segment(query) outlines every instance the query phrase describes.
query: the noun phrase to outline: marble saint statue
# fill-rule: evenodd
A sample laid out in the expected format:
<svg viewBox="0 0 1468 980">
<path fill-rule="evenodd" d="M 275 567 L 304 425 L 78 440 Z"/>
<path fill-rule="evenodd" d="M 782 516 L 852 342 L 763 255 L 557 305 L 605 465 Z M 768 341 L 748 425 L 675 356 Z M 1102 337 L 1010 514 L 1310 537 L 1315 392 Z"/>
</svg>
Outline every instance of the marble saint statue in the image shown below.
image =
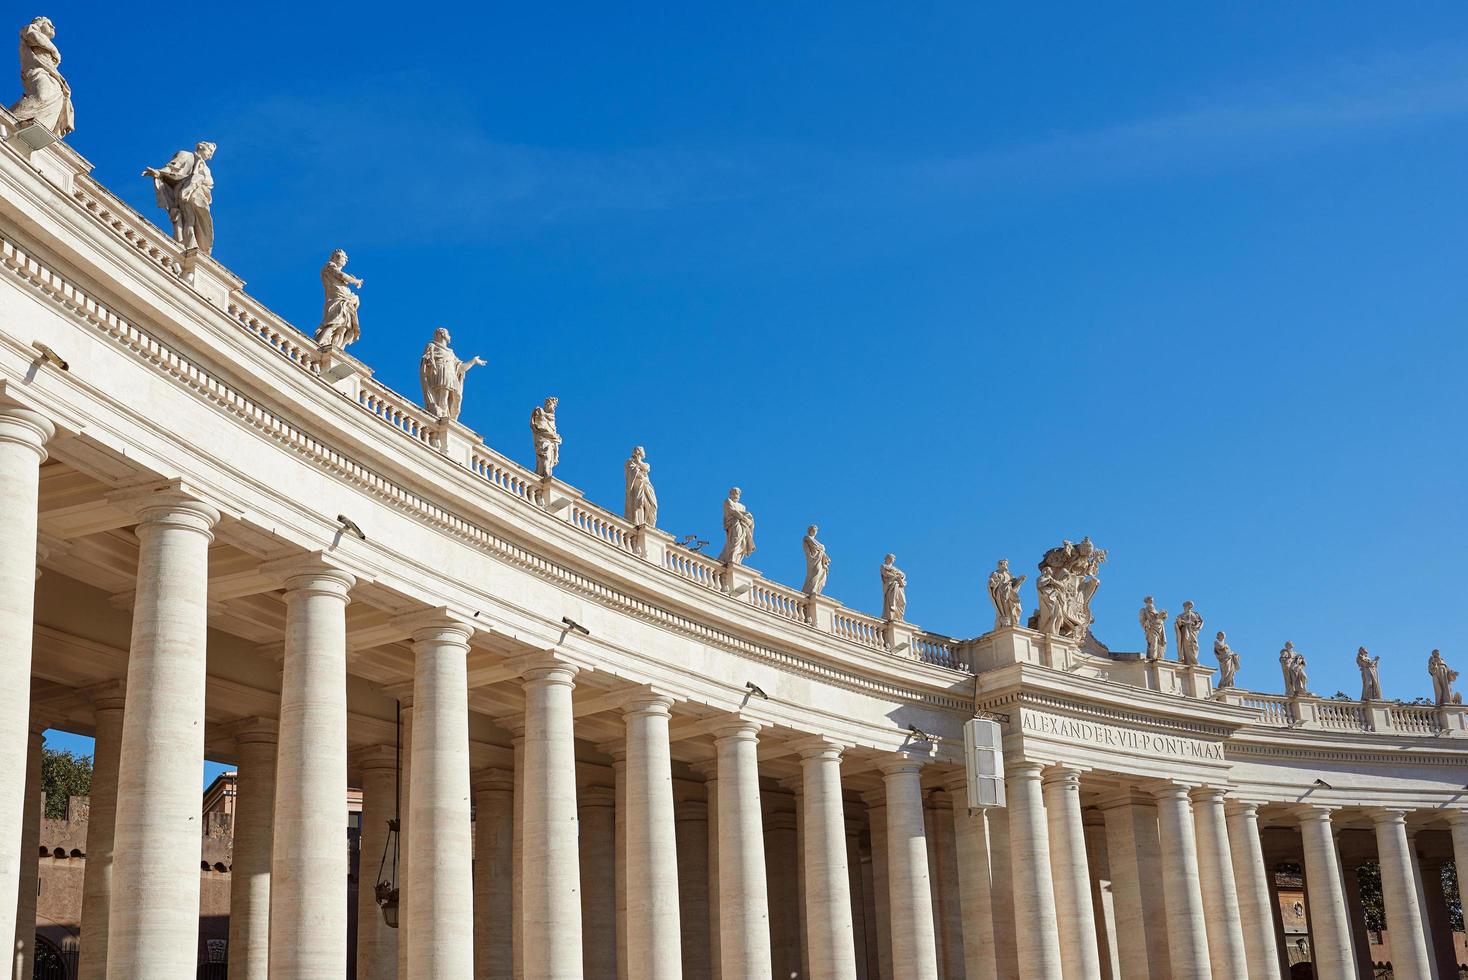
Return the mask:
<svg viewBox="0 0 1468 980">
<path fill-rule="evenodd" d="M 351 287 L 363 287 L 363 280 L 343 271 L 349 257 L 343 249 L 336 249 L 320 271 L 325 295 L 322 321 L 315 334 L 315 342 L 321 346 L 344 349 L 360 337 L 358 314 L 360 300 Z"/>
<path fill-rule="evenodd" d="M 650 476 L 650 464 L 646 461 L 644 447 L 636 446 L 625 465 L 626 492 L 625 497 L 625 517 L 630 523 L 655 528 L 657 520 L 658 502 Z"/>
<path fill-rule="evenodd" d="M 460 361 L 451 348 L 449 331 L 441 327 L 435 330 L 433 339 L 426 347 L 420 361 L 420 377 L 425 407 L 435 418 L 457 420 L 460 414 L 465 374 L 476 365 L 485 365 L 485 361 L 477 356 L 467 361 Z"/>
<path fill-rule="evenodd" d="M 1194 604 L 1190 601 L 1184 601 L 1183 610 L 1174 621 L 1174 626 L 1177 637 L 1179 659 L 1182 663 L 1195 666 L 1199 664 L 1199 636 L 1205 620 L 1194 609 Z"/>
<path fill-rule="evenodd" d="M 59 71 L 61 56 L 54 42 L 55 26 L 48 17 L 36 17 L 20 31 L 19 56 L 23 96 L 9 109 L 20 123 L 39 125 L 61 139 L 75 130 L 70 87 Z"/>
<path fill-rule="evenodd" d="M 1168 617 L 1168 613 L 1155 607 L 1153 596 L 1146 596 L 1144 600 L 1144 605 L 1139 612 L 1139 621 L 1143 629 L 1146 643 L 1146 660 L 1151 661 L 1159 661 L 1165 658 L 1167 643 L 1165 624 Z"/>
<path fill-rule="evenodd" d="M 556 411 L 558 401 L 557 397 L 547 397 L 542 406 L 535 407 L 532 411 L 529 422 L 536 459 L 536 471 L 538 475 L 549 478 L 553 476 L 553 471 L 559 460 L 559 449 L 562 439 L 557 430 Z"/>
<path fill-rule="evenodd" d="M 741 488 L 733 487 L 723 505 L 723 526 L 726 536 L 725 544 L 719 560 L 726 564 L 737 565 L 742 564 L 746 558 L 756 550 L 754 538 L 755 521 L 753 516 L 740 501 L 742 493 Z"/>
<path fill-rule="evenodd" d="M 1214 647 L 1214 652 L 1219 664 L 1220 675 L 1217 684 L 1217 688 L 1231 688 L 1236 686 L 1236 677 L 1240 664 L 1240 657 L 1227 643 L 1224 631 L 1217 631 Z"/>
<path fill-rule="evenodd" d="M 1294 648 L 1291 641 L 1287 641 L 1280 653 L 1280 661 L 1286 697 L 1299 697 L 1308 696 L 1308 676 L 1306 672 L 1306 661 L 1304 655 Z"/>
<path fill-rule="evenodd" d="M 214 234 L 211 210 L 214 181 L 208 163 L 216 151 L 216 144 L 200 140 L 193 152 L 181 149 L 163 168 L 146 168 L 141 175 L 153 178 L 158 206 L 168 213 L 174 236 L 186 249 L 197 249 L 205 255 L 213 254 Z"/>
<path fill-rule="evenodd" d="M 1362 677 L 1361 701 L 1373 701 L 1382 700 L 1382 694 L 1379 675 L 1379 666 L 1380 656 L 1371 657 L 1365 647 L 1360 647 L 1355 658 Z"/>
<path fill-rule="evenodd" d="M 822 594 L 826 584 L 830 565 L 830 558 L 824 545 L 817 540 L 818 526 L 812 523 L 808 528 L 802 543 L 805 558 L 806 572 L 803 590 L 807 595 L 813 596 Z"/>
<path fill-rule="evenodd" d="M 905 574 L 895 566 L 895 555 L 888 553 L 879 569 L 883 592 L 883 619 L 893 622 L 903 622 L 906 606 L 905 588 L 906 584 Z"/>
<path fill-rule="evenodd" d="M 988 581 L 988 593 L 995 611 L 995 629 L 1023 626 L 1022 604 L 1019 595 L 1020 586 L 1028 579 L 1024 574 L 1016 578 L 1010 571 L 1007 559 L 1001 558 L 996 568 L 990 575 Z"/>
<path fill-rule="evenodd" d="M 1427 668 L 1433 682 L 1434 702 L 1438 705 L 1461 704 L 1461 695 L 1453 692 L 1453 682 L 1459 677 L 1459 672 L 1451 669 L 1441 655 L 1439 650 L 1434 649 L 1430 655 Z"/>
<path fill-rule="evenodd" d="M 1088 536 L 1078 543 L 1067 540 L 1044 554 L 1039 564 L 1041 574 L 1036 584 L 1040 593 L 1040 608 L 1036 618 L 1037 627 L 1046 634 L 1069 637 L 1082 644 L 1089 636 L 1094 618 L 1090 609 L 1090 602 L 1099 585 L 1099 565 L 1107 560 L 1107 550 L 1096 548 Z"/>
</svg>

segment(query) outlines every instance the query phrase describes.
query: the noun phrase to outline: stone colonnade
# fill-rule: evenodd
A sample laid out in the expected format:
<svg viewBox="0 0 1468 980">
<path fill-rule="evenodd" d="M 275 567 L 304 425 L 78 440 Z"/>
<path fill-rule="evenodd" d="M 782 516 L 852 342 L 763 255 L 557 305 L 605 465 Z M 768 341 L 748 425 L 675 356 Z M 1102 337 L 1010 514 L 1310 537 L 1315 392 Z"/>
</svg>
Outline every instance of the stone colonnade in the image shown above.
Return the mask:
<svg viewBox="0 0 1468 980">
<path fill-rule="evenodd" d="M 712 730 L 715 751 L 702 808 L 680 811 L 674 796 L 669 724 L 674 698 L 644 687 L 627 691 L 613 787 L 578 787 L 572 695 L 579 667 L 550 653 L 517 661 L 526 709 L 515 731 L 515 769 L 470 772 L 466 657 L 474 627 L 448 614 L 428 613 L 413 625 L 414 677 L 402 767 L 405 835 L 401 929 L 385 929 L 371 900 L 370 857 L 381 849 L 397 761 L 381 749 L 356 760 L 364 791 L 364 861 L 356 955 L 358 978 L 565 980 L 569 978 L 774 980 L 778 954 L 804 975 L 833 980 L 1089 980 L 1093 978 L 1277 978 L 1280 960 L 1255 804 L 1229 799 L 1221 789 L 1152 780 L 1109 795 L 1089 826 L 1081 809 L 1081 770 L 1018 759 L 1007 767 L 1008 809 L 970 812 L 961 782 L 943 773 L 951 805 L 934 808 L 924 760 L 894 753 L 878 761 L 882 788 L 865 795 L 871 866 L 862 868 L 843 793 L 844 745 L 814 737 L 798 747 L 793 868 L 770 862 L 761 797 L 760 722 L 733 714 Z M 209 544 L 219 511 L 177 489 L 122 492 L 111 501 L 136 513 L 139 559 L 126 682 L 92 692 L 99 738 L 88 873 L 80 973 L 83 977 L 192 977 L 197 961 L 199 882 L 195 855 L 177 841 L 197 838 L 203 751 Z M 330 558 L 317 554 L 272 565 L 287 605 L 279 717 L 235 725 L 240 774 L 230 932 L 230 976 L 254 980 L 341 980 L 348 964 L 342 792 L 347 782 L 346 610 L 358 578 Z M 37 479 L 51 425 L 24 409 L 0 408 L 0 532 L 10 556 L 0 575 L 0 839 L 23 842 L 0 857 L 0 916 L 25 921 L 37 847 L 22 832 L 34 823 L 36 728 L 27 699 L 35 580 Z M 1354 938 L 1328 807 L 1298 806 L 1319 977 L 1355 976 Z M 1404 811 L 1374 810 L 1372 816 L 1400 975 L 1432 976 L 1431 926 Z M 1098 909 L 1091 853 L 1102 839 L 1112 898 L 1109 916 Z M 1454 852 L 1468 862 L 1468 817 L 1453 823 Z M 16 966 L 27 970 L 28 929 L 21 929 Z"/>
</svg>

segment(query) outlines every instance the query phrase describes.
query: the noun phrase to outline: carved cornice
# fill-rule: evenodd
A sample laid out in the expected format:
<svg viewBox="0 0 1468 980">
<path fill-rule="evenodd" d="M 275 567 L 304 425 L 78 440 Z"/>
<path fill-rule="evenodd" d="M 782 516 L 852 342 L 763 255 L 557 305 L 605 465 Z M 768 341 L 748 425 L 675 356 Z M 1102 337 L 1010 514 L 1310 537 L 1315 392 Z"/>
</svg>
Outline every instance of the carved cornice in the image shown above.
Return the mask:
<svg viewBox="0 0 1468 980">
<path fill-rule="evenodd" d="M 215 408 L 254 429 L 272 441 L 413 516 L 540 577 L 617 610 L 748 659 L 773 665 L 832 685 L 882 699 L 917 703 L 938 709 L 966 711 L 972 706 L 967 699 L 906 687 L 751 641 L 625 592 L 537 554 L 413 492 L 315 438 L 165 344 L 35 258 L 10 239 L 0 235 L 0 267 L 77 321 L 94 329 Z"/>
</svg>

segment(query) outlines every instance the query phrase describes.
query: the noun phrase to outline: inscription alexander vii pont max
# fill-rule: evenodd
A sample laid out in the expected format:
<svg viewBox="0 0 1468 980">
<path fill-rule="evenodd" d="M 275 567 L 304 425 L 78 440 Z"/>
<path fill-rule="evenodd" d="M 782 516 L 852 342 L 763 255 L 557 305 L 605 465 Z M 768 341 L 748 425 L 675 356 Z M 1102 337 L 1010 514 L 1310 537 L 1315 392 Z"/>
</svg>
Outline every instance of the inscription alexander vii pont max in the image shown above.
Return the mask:
<svg viewBox="0 0 1468 980">
<path fill-rule="evenodd" d="M 1219 743 L 1207 742 L 1185 737 L 1161 734 L 1120 727 L 1102 723 L 1078 720 L 1025 710 L 1021 713 L 1023 731 L 1083 744 L 1182 758 L 1224 762 L 1223 746 Z"/>
</svg>

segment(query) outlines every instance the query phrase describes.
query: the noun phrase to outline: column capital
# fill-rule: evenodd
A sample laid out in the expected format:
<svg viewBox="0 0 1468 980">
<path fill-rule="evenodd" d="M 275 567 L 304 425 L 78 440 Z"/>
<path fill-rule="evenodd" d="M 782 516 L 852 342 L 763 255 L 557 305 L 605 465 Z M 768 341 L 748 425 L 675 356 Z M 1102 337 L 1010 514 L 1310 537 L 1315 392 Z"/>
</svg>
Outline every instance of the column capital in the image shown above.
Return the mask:
<svg viewBox="0 0 1468 980">
<path fill-rule="evenodd" d="M 578 807 L 591 807 L 614 808 L 616 801 L 615 788 L 606 786 L 596 785 L 579 788 L 577 795 L 577 801 Z"/>
<path fill-rule="evenodd" d="M 1468 823 L 1468 811 L 1460 808 L 1446 808 L 1441 812 L 1450 827 L 1456 827 L 1463 826 Z"/>
<path fill-rule="evenodd" d="M 1190 787 L 1184 784 L 1168 782 L 1150 788 L 1151 795 L 1158 801 L 1170 800 L 1190 803 Z"/>
<path fill-rule="evenodd" d="M 125 680 L 115 679 L 86 687 L 80 692 L 90 704 L 94 711 L 121 710 L 125 708 Z"/>
<path fill-rule="evenodd" d="M 1295 804 L 1291 809 L 1301 824 L 1312 823 L 1323 823 L 1330 826 L 1332 820 L 1332 815 L 1339 807 L 1314 804 L 1303 804 Z"/>
<path fill-rule="evenodd" d="M 1227 797 L 1224 802 L 1226 814 L 1230 816 L 1246 816 L 1257 821 L 1259 808 L 1264 804 L 1257 801 L 1239 799 L 1232 797 Z"/>
<path fill-rule="evenodd" d="M 716 784 L 718 779 L 718 767 L 716 758 L 694 763 L 690 765 L 691 769 L 703 777 L 705 786 L 711 783 Z"/>
<path fill-rule="evenodd" d="M 260 717 L 253 717 L 231 724 L 232 734 L 236 745 L 253 744 L 278 744 L 278 724 L 276 719 Z"/>
<path fill-rule="evenodd" d="M 46 445 L 55 434 L 55 425 L 39 412 L 12 404 L 0 404 L 0 443 L 9 443 L 24 446 L 37 454 L 39 462 L 44 462 L 47 457 Z"/>
<path fill-rule="evenodd" d="M 1195 803 L 1210 803 L 1225 804 L 1227 797 L 1227 789 L 1219 786 L 1205 785 L 1191 790 L 1189 795 Z"/>
<path fill-rule="evenodd" d="M 1047 764 L 1039 761 L 1022 759 L 1005 760 L 1005 779 L 1016 778 L 1028 780 L 1041 781 Z"/>
<path fill-rule="evenodd" d="M 514 786 L 514 771 L 493 767 L 475 770 L 471 775 L 472 787 L 474 794 L 489 792 L 503 792 L 512 793 Z"/>
<path fill-rule="evenodd" d="M 285 599 L 288 603 L 295 597 L 305 595 L 330 595 L 349 602 L 350 591 L 358 582 L 357 576 L 342 564 L 321 552 L 315 552 L 303 555 L 292 556 L 263 563 L 258 569 L 261 574 L 275 580 L 285 591 Z"/>
<path fill-rule="evenodd" d="M 1409 808 L 1379 807 L 1373 807 L 1363 811 L 1372 821 L 1375 826 L 1392 825 L 1398 825 L 1405 826 L 1407 816 L 1414 811 Z"/>
<path fill-rule="evenodd" d="M 850 746 L 821 736 L 813 736 L 808 739 L 801 739 L 792 744 L 801 760 L 819 760 L 840 762 L 846 749 Z"/>
<path fill-rule="evenodd" d="M 650 691 L 633 694 L 623 704 L 621 710 L 626 718 L 650 716 L 670 717 L 674 698 L 670 696 Z"/>
<path fill-rule="evenodd" d="M 389 744 L 378 744 L 357 749 L 349 753 L 349 765 L 361 773 L 384 771 L 396 772 L 399 764 L 397 746 Z"/>
<path fill-rule="evenodd" d="M 686 798 L 675 802 L 675 821 L 680 822 L 707 822 L 709 812 L 706 800 Z"/>
<path fill-rule="evenodd" d="M 148 528 L 170 527 L 197 532 L 212 540 L 214 527 L 222 518 L 218 508 L 204 501 L 205 494 L 180 479 L 118 489 L 105 494 L 107 502 L 132 515 L 138 524 L 137 533 L 145 533 Z"/>
<path fill-rule="evenodd" d="M 1045 768 L 1042 773 L 1042 785 L 1048 787 L 1062 787 L 1067 790 L 1073 789 L 1078 792 L 1080 787 L 1080 778 L 1085 770 L 1076 767 L 1065 765 L 1053 765 Z"/>
<path fill-rule="evenodd" d="M 886 777 L 907 773 L 916 775 L 920 774 L 927 763 L 925 759 L 913 757 L 901 752 L 887 753 L 877 759 L 877 767 Z"/>
<path fill-rule="evenodd" d="M 740 741 L 758 742 L 758 733 L 762 728 L 767 727 L 763 722 L 750 718 L 738 716 L 730 716 L 726 724 L 720 725 L 713 730 L 716 745 L 727 742 Z"/>
<path fill-rule="evenodd" d="M 515 663 L 521 678 L 527 685 L 535 682 L 574 687 L 575 679 L 582 668 L 576 664 L 566 661 L 548 653 L 530 655 Z"/>
</svg>

